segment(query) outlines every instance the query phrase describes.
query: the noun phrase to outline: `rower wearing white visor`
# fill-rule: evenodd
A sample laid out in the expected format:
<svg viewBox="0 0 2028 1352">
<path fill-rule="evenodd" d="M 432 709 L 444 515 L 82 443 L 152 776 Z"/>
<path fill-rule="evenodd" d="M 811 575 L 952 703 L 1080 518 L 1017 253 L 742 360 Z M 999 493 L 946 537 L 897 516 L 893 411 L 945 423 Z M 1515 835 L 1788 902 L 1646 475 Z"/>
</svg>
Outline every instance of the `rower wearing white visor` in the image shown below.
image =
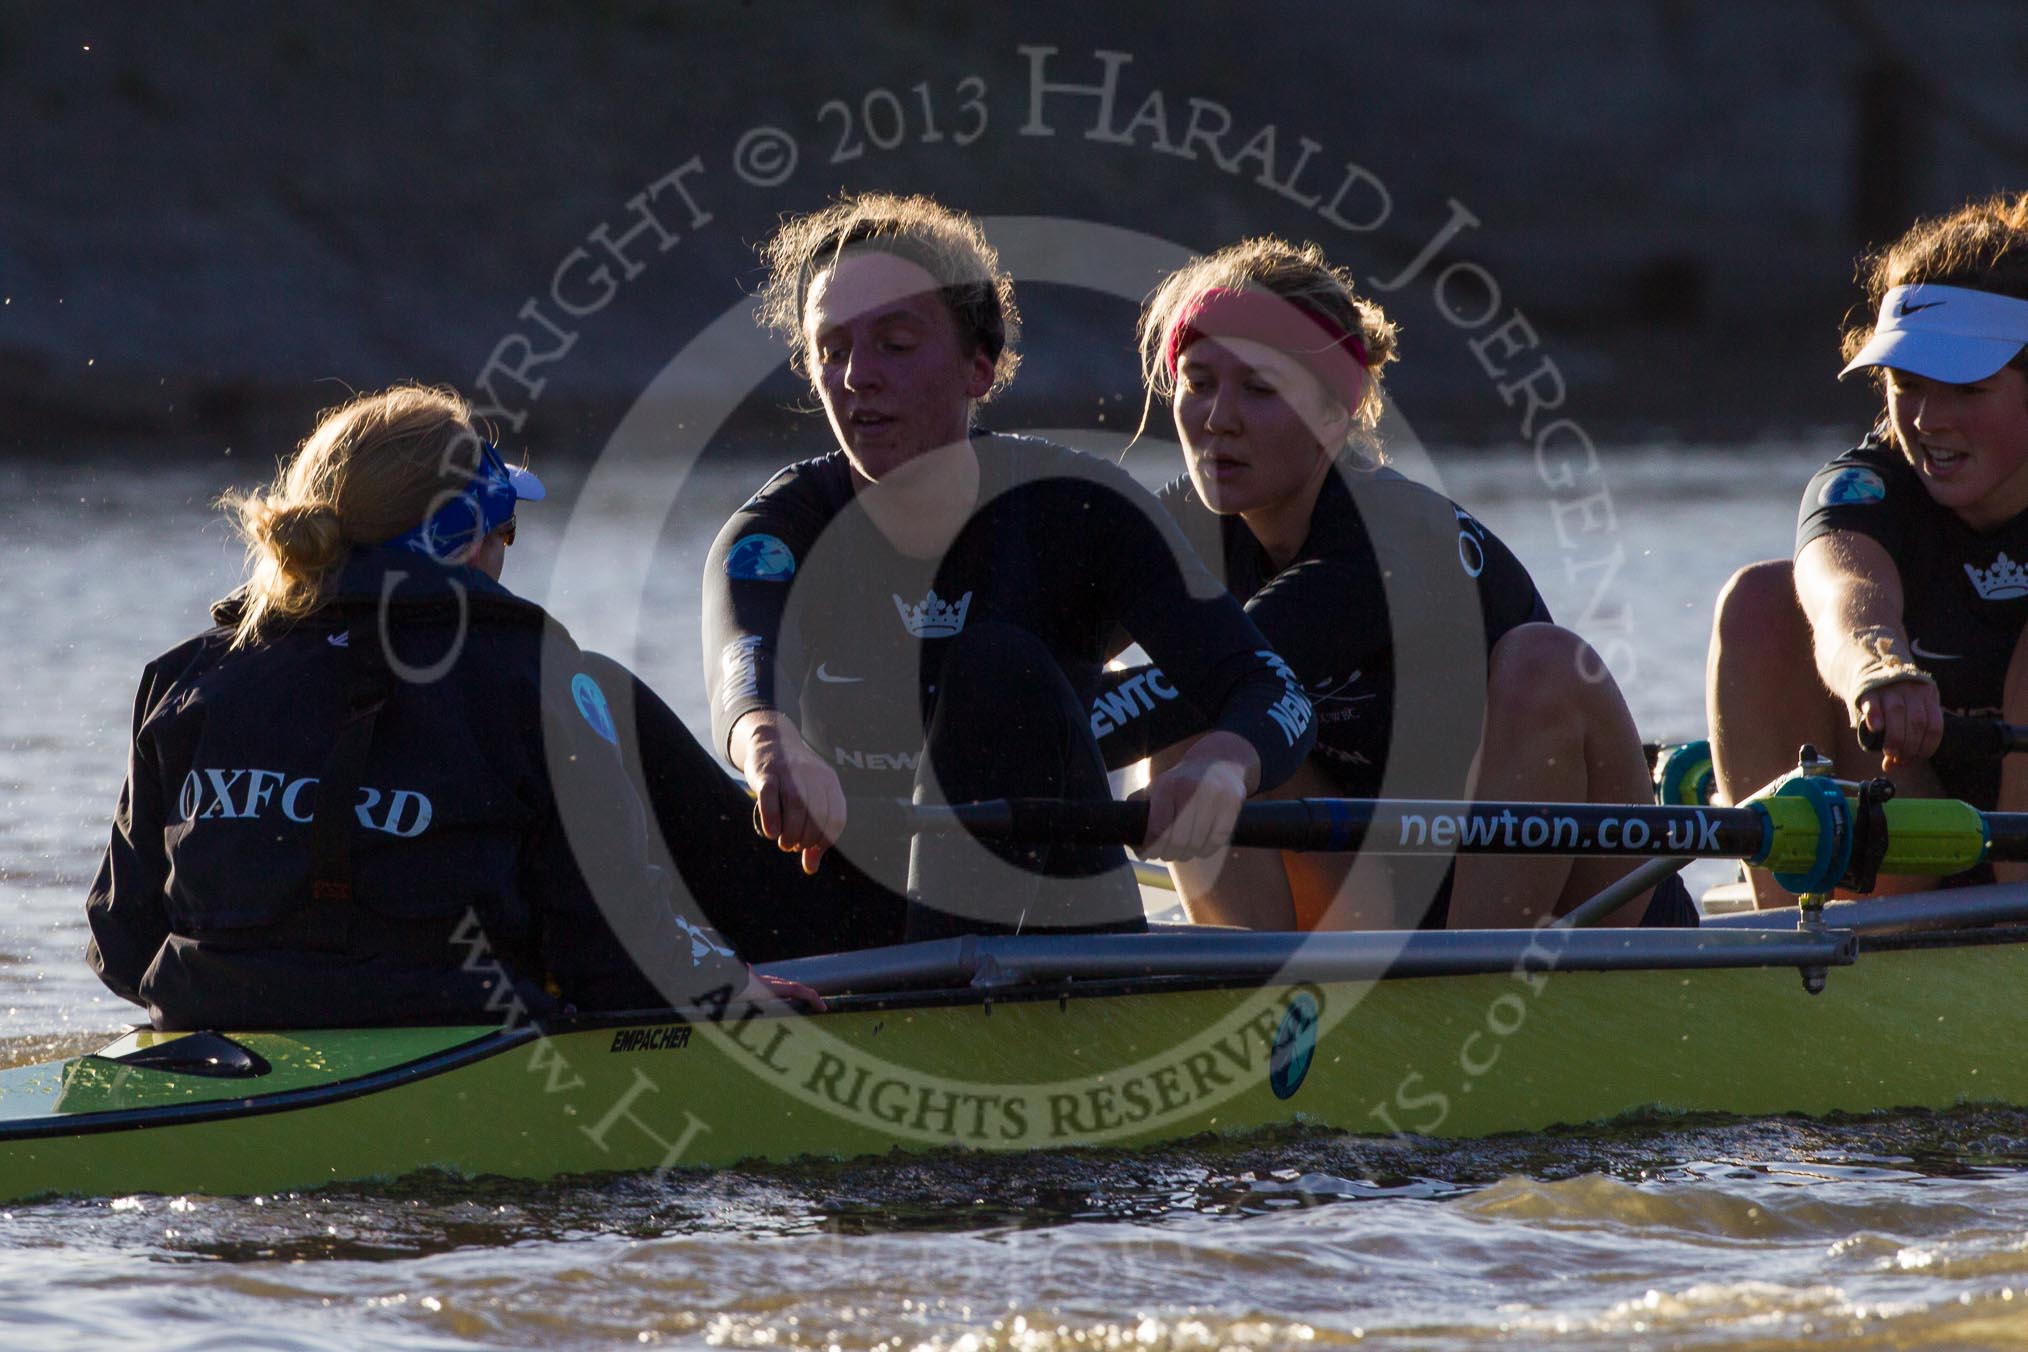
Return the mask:
<svg viewBox="0 0 2028 1352">
<path fill-rule="evenodd" d="M 1993 198 L 1917 224 L 1871 260 L 1865 277 L 1873 322 L 1845 334 L 1843 376 L 1869 371 L 1884 396 L 1883 413 L 1864 443 L 1825 465 L 1810 482 L 1801 505 L 1794 562 L 1757 563 L 1735 574 L 1718 600 L 1707 695 L 1719 792 L 1736 802 L 1792 765 L 1799 742 L 1833 755 L 1838 775 L 1857 779 L 1886 774 L 1902 794 L 1957 797 L 1987 811 L 2028 809 L 2028 765 L 1936 760 L 1945 713 L 2028 720 L 2028 662 L 2021 639 L 2028 624 L 2028 195 Z M 1752 877 L 1761 905 L 1786 904 L 1769 877 Z M 1850 730 L 1861 725 L 1879 739 L 1879 753 L 1862 751 Z M 1880 891 L 1911 890 L 1925 880 L 1882 878 Z M 2028 876 L 2020 865 L 2001 865 L 2001 877 Z"/>
</svg>

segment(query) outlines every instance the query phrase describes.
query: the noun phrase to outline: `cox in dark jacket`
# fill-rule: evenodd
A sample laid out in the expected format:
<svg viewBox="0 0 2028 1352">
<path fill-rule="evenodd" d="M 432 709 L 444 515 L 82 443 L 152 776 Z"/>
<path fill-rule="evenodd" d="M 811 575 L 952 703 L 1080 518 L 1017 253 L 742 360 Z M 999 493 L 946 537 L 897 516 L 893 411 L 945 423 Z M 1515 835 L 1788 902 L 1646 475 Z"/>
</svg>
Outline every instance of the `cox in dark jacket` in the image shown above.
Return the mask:
<svg viewBox="0 0 2028 1352">
<path fill-rule="evenodd" d="M 518 502 L 542 496 L 534 476 L 506 466 L 473 429 L 465 403 L 447 390 L 404 387 L 358 398 L 327 415 L 266 491 L 224 498 L 249 541 L 250 581 L 214 612 L 219 624 L 151 662 L 137 694 L 129 767 L 106 857 L 87 901 L 93 967 L 114 992 L 147 1007 L 157 1027 L 266 1027 L 496 1020 L 514 1010 L 684 1008 L 712 1017 L 748 986 L 748 973 L 708 925 L 680 913 L 668 876 L 651 866 L 642 803 L 623 768 L 607 695 L 562 626 L 497 583 Z"/>
</svg>

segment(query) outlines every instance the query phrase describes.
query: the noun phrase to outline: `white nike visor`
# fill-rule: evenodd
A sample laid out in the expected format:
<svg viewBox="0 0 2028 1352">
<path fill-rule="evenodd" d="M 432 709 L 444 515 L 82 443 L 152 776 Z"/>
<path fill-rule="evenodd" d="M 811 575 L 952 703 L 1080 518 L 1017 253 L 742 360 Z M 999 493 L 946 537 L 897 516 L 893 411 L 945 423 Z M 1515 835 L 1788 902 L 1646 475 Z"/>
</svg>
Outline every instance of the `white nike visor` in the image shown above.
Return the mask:
<svg viewBox="0 0 2028 1352">
<path fill-rule="evenodd" d="M 2028 343 L 2028 300 L 1954 286 L 1922 284 L 1893 287 L 1884 295 L 1873 334 L 1840 373 L 1840 378 L 1862 368 L 1885 367 L 1948 383 L 1965 384 L 1989 378 L 2015 358 Z"/>
</svg>

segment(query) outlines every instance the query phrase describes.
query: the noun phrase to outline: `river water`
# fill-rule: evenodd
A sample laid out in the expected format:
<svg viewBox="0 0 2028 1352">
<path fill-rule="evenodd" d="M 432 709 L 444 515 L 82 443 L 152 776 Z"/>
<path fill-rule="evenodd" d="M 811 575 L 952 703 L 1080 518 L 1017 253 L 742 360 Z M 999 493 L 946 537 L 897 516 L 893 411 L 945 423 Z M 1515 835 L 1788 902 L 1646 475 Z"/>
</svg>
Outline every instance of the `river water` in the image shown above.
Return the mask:
<svg viewBox="0 0 2028 1352">
<path fill-rule="evenodd" d="M 431 1348 L 650 1345 L 1033 1350 L 1361 1343 L 1377 1347 L 2028 1347 L 2028 1113 L 1970 1110 L 1835 1122 L 1666 1120 L 1472 1145 L 1297 1134 L 1161 1152 L 828 1163 L 560 1186 L 446 1181 L 251 1199 L 138 1197 L 31 1204 L 0 1214 L 0 1346 Z M 223 488 L 259 475 L 243 455 L 149 467 L 111 455 L 65 466 L 0 464 L 7 586 L 0 593 L 0 1054 L 10 1064 L 88 1049 L 135 1012 L 102 991 L 83 965 L 81 905 L 119 784 L 134 683 L 146 659 L 202 626 L 205 602 L 234 580 L 238 552 L 206 504 Z M 1829 436 L 1714 452 L 1646 446 L 1609 454 L 1600 473 L 1568 478 L 1517 453 L 1441 454 L 1415 467 L 1482 514 L 1530 565 L 1555 611 L 1607 653 L 1650 737 L 1697 732 L 1711 597 L 1737 564 L 1786 552 L 1801 484 L 1838 443 Z M 550 605 L 584 641 L 629 658 L 699 723 L 695 580 L 709 534 L 765 472 L 707 462 L 674 489 L 671 475 L 550 467 L 553 501 L 526 509 L 505 581 Z"/>
</svg>

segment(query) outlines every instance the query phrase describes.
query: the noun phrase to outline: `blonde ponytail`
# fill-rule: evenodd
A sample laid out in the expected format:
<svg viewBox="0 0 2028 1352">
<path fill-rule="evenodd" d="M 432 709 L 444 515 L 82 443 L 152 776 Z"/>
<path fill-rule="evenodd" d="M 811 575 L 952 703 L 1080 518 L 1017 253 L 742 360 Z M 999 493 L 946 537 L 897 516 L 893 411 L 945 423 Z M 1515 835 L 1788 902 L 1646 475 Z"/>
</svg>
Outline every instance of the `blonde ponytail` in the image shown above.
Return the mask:
<svg viewBox="0 0 2028 1352">
<path fill-rule="evenodd" d="M 216 504 L 231 516 L 247 547 L 248 578 L 232 644 L 236 648 L 258 643 L 275 629 L 311 613 L 324 603 L 351 548 L 385 541 L 419 524 L 443 494 L 459 492 L 471 481 L 481 445 L 467 402 L 452 389 L 411 384 L 357 397 L 321 415 L 316 428 L 264 489 L 226 492 Z"/>
</svg>

